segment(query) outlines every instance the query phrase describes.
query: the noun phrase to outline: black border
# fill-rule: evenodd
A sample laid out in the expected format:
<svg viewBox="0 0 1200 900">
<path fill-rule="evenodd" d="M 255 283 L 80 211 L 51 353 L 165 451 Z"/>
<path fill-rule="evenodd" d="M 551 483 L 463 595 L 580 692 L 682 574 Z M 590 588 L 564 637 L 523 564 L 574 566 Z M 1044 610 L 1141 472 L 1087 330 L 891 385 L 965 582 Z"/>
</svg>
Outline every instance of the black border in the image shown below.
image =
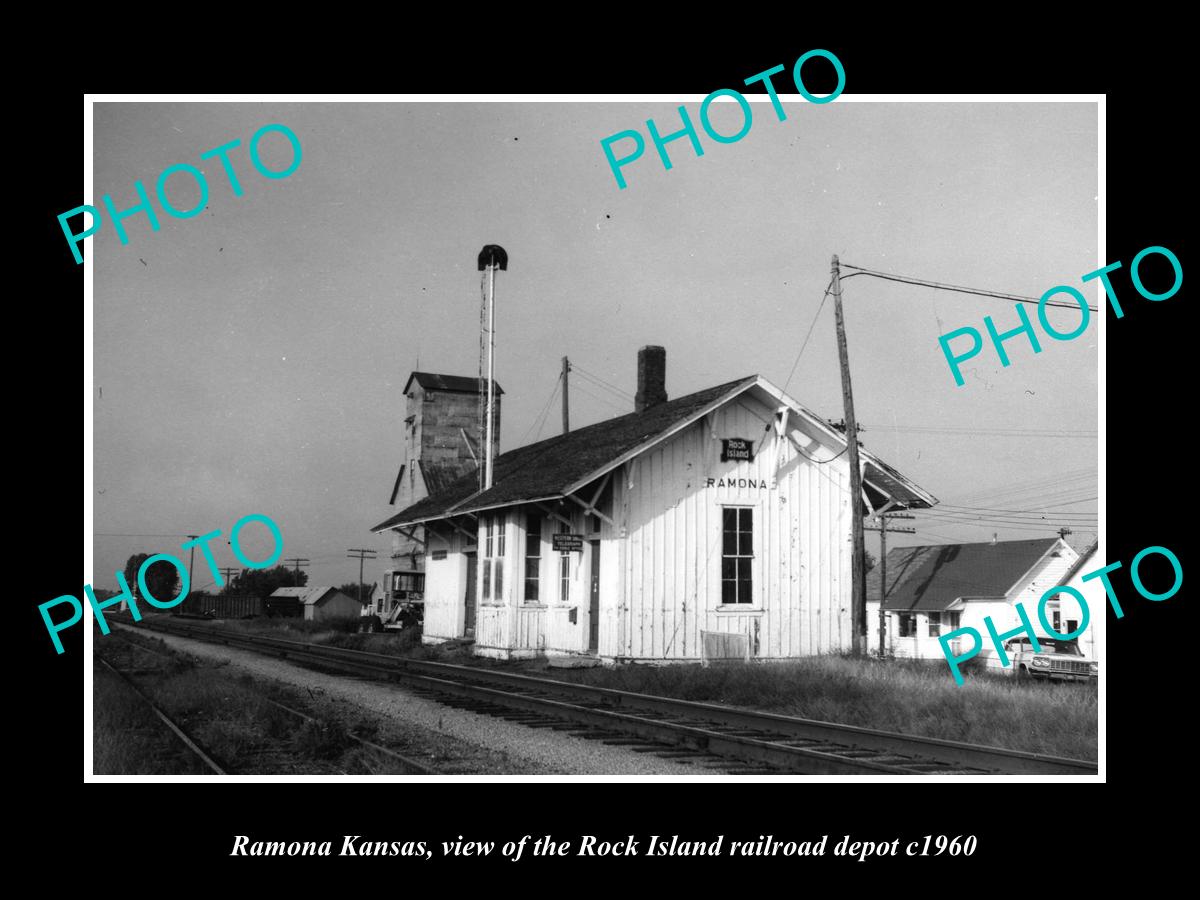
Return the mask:
<svg viewBox="0 0 1200 900">
<path fill-rule="evenodd" d="M 32 430 L 36 495 L 19 501 L 31 518 L 20 570 L 39 574 L 21 600 L 30 639 L 20 680 L 27 762 L 37 794 L 25 820 L 34 834 L 63 835 L 83 819 L 88 871 L 101 875 L 99 856 L 133 854 L 119 844 L 132 836 L 142 852 L 185 847 L 189 883 L 209 885 L 246 872 L 311 880 L 353 871 L 405 875 L 406 860 L 244 860 L 227 857 L 232 834 L 340 840 L 340 834 L 435 841 L 460 834 L 493 841 L 548 832 L 560 837 L 661 833 L 706 838 L 717 820 L 727 836 L 765 834 L 879 839 L 935 833 L 979 834 L 980 848 L 969 863 L 973 875 L 1042 870 L 1056 858 L 1067 872 L 1092 857 L 1118 829 L 1126 849 L 1161 847 L 1170 837 L 1123 825 L 1132 805 L 1154 802 L 1130 792 L 1148 773 L 1168 777 L 1177 756 L 1160 752 L 1180 738 L 1188 658 L 1184 591 L 1162 604 L 1137 599 L 1123 571 L 1113 578 L 1127 615 L 1108 619 L 1107 778 L 1117 793 L 1101 804 L 1096 785 L 1065 794 L 1063 785 L 1018 786 L 914 785 L 798 785 L 518 784 L 291 786 L 245 785 L 201 796 L 189 787 L 81 784 L 80 629 L 67 634 L 62 658 L 49 647 L 35 604 L 79 589 L 78 572 L 57 538 L 65 511 L 78 502 L 78 456 L 60 423 L 78 420 L 78 370 L 59 308 L 81 302 L 82 271 L 66 250 L 55 215 L 79 204 L 81 93 L 62 85 L 39 95 L 28 112 L 39 133 L 20 222 L 34 226 L 35 265 L 32 296 L 19 307 L 38 352 L 26 365 L 14 421 L 55 424 Z M 840 56 L 851 92 L 1107 92 L 1107 258 L 1127 265 L 1114 279 L 1127 313 L 1120 321 L 1108 312 L 1107 559 L 1128 561 L 1147 545 L 1167 545 L 1190 570 L 1180 521 L 1186 506 L 1176 457 L 1187 450 L 1186 289 L 1162 304 L 1140 300 L 1128 286 L 1128 263 L 1143 246 L 1169 246 L 1187 269 L 1182 224 L 1185 143 L 1175 129 L 1184 112 L 1182 52 L 1163 31 L 1054 26 L 1040 16 L 986 28 L 961 21 L 908 22 L 906 31 L 887 22 L 842 20 L 836 29 L 774 22 L 765 11 L 753 25 L 671 27 L 662 36 L 626 23 L 548 43 L 539 32 L 432 42 L 427 49 L 355 47 L 356 65 L 333 91 L 370 87 L 419 92 L 704 92 L 727 86 L 819 46 Z M 645 860 L 604 861 L 603 873 L 616 877 L 630 865 L 674 878 L 738 866 L 800 874 L 840 863 L 839 860 Z M 495 859 L 434 864 L 443 876 L 504 864 Z M 230 74 L 225 84 L 171 84 L 177 92 L 248 89 Z M 899 860 L 851 865 L 850 872 L 888 877 Z M 923 871 L 941 879 L 969 862 L 943 858 Z M 540 860 L 532 876 L 550 866 L 598 866 L 596 859 Z M 99 833 L 114 837 L 108 851 L 95 838 Z"/>
</svg>

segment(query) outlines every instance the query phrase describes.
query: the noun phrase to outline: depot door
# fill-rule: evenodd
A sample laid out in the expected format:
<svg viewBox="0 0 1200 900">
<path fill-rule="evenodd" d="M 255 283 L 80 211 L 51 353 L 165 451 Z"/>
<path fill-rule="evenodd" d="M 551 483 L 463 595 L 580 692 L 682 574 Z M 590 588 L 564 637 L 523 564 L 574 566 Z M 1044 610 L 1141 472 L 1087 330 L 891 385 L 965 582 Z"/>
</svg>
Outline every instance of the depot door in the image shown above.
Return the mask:
<svg viewBox="0 0 1200 900">
<path fill-rule="evenodd" d="M 466 557 L 467 563 L 467 573 L 464 597 L 465 614 L 464 637 L 473 638 L 475 634 L 476 608 L 477 553 L 467 553 Z"/>
<path fill-rule="evenodd" d="M 589 630 L 588 649 L 593 652 L 598 650 L 599 605 L 600 541 L 590 541 L 591 573 L 589 607 Z"/>
</svg>

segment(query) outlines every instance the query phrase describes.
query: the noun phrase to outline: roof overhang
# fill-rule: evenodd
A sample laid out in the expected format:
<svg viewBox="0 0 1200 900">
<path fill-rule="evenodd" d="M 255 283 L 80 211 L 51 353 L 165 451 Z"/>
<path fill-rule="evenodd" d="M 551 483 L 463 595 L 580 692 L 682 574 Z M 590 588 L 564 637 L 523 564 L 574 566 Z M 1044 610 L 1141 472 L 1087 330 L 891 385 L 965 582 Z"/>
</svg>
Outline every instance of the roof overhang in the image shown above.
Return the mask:
<svg viewBox="0 0 1200 900">
<path fill-rule="evenodd" d="M 759 392 L 759 400 L 769 407 L 786 408 L 807 426 L 800 431 L 806 436 L 836 450 L 844 450 L 848 444 L 847 437 L 760 376 L 753 376 L 742 380 L 714 400 L 633 448 L 585 475 L 556 493 L 549 493 L 541 496 L 516 499 L 489 505 L 472 505 L 472 501 L 483 492 L 476 492 L 441 512 L 403 521 L 388 520 L 372 529 L 374 533 L 503 508 L 565 498 L 696 423 L 740 395 L 752 390 Z M 864 485 L 886 497 L 888 507 L 909 508 L 927 508 L 936 504 L 938 499 L 863 448 L 859 449 Z"/>
<path fill-rule="evenodd" d="M 902 508 L 929 508 L 939 503 L 936 497 L 881 460 L 865 448 L 859 447 L 859 453 L 864 483 L 888 499 L 891 506 Z M 843 451 L 849 444 L 846 435 L 829 424 L 769 382 L 760 376 L 755 381 L 754 386 L 773 399 L 778 405 L 788 407 L 790 411 L 795 412 L 809 428 L 803 430 L 808 436 Z"/>
</svg>

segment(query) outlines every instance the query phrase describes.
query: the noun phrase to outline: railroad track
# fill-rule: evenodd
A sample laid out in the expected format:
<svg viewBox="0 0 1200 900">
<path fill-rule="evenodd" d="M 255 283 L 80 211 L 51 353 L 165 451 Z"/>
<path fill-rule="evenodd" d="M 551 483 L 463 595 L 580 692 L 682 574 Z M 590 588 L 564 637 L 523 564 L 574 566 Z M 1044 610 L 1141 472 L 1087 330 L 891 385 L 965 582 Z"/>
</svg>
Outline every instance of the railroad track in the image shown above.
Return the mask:
<svg viewBox="0 0 1200 900">
<path fill-rule="evenodd" d="M 137 684 L 128 673 L 116 667 L 97 652 L 95 660 L 120 680 L 126 687 L 143 701 L 155 715 L 175 736 L 186 748 L 195 757 L 213 774 L 224 775 L 229 774 L 216 763 L 178 723 L 157 706 L 153 701 Z"/>
<path fill-rule="evenodd" d="M 489 669 L 329 647 L 261 635 L 226 632 L 211 627 L 144 619 L 138 627 L 272 655 L 306 664 L 405 683 L 410 690 L 462 708 L 502 717 L 533 727 L 550 727 L 637 749 L 699 759 L 737 760 L 746 770 L 840 775 L 1035 774 L 1087 776 L 1099 773 L 1096 763 L 937 739 L 918 737 L 724 706 L 616 690 Z"/>
<path fill-rule="evenodd" d="M 140 688 L 133 675 L 154 674 L 153 668 L 120 669 L 100 653 L 95 652 L 95 659 L 127 685 L 205 766 L 210 772 L 220 775 L 237 774 L 236 767 L 227 761 L 215 761 L 184 728 L 154 703 L 153 698 Z M 345 736 L 361 747 L 384 759 L 406 774 L 429 775 L 437 774 L 436 770 L 389 748 L 365 739 L 348 731 L 344 731 Z M 288 746 L 263 746 L 246 752 L 248 761 L 252 760 L 256 769 L 269 768 L 274 763 L 294 755 L 294 751 Z M 264 695 L 259 698 L 268 704 L 297 718 L 324 727 L 328 722 Z M 132 650 L 148 654 L 156 658 L 171 661 L 177 657 L 133 641 L 125 640 L 117 633 L 109 637 L 115 637 Z"/>
</svg>

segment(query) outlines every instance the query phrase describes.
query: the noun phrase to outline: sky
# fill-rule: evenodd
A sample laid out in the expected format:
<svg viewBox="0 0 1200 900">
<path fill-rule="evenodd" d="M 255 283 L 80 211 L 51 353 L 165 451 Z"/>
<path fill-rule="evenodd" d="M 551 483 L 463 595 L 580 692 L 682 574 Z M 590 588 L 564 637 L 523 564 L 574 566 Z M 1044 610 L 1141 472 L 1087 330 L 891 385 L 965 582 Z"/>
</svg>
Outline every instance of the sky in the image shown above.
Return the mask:
<svg viewBox="0 0 1200 900">
<path fill-rule="evenodd" d="M 1080 278 L 1098 267 L 1097 107 L 1084 103 L 852 103 L 842 98 L 820 106 L 785 97 L 782 123 L 767 102 L 753 104 L 752 127 L 739 143 L 718 144 L 701 131 L 702 158 L 683 139 L 666 145 L 674 166 L 666 171 L 647 136 L 647 154 L 622 169 L 629 186 L 618 189 L 599 140 L 653 119 L 662 135 L 681 128 L 677 104 L 645 101 L 552 103 L 96 103 L 94 110 L 94 205 L 108 193 L 119 210 L 136 204 L 135 180 L 152 193 L 160 172 L 179 162 L 201 169 L 209 185 L 208 205 L 192 219 L 160 218 L 158 232 L 141 213 L 124 220 L 130 243 L 122 246 L 110 222 L 86 242 L 94 261 L 94 586 L 116 588 L 115 573 L 134 552 L 179 552 L 186 535 L 222 531 L 213 546 L 218 566 L 240 566 L 226 542 L 233 523 L 249 513 L 270 515 L 283 533 L 283 557 L 309 558 L 309 583 L 337 585 L 359 579 L 349 548 L 377 549 L 363 576 L 368 584 L 382 576 L 391 540 L 369 529 L 398 510 L 387 504 L 403 452 L 404 384 L 413 369 L 474 376 L 479 372 L 480 248 L 500 243 L 510 258 L 496 285 L 496 380 L 504 387 L 501 451 L 559 433 L 558 400 L 548 409 L 564 356 L 571 358 L 571 425 L 575 428 L 632 411 L 638 347 L 658 343 L 667 349 L 667 393 L 673 397 L 759 373 L 823 418 L 843 418 L 832 302 L 822 302 L 834 253 L 842 263 L 939 282 L 1036 297 L 1055 285 L 1074 286 L 1103 310 L 1097 284 Z M 1008 341 L 1011 365 L 1004 369 L 990 346 L 963 367 L 966 383 L 956 387 L 937 336 L 992 316 L 1001 331 L 1019 324 L 1011 302 L 856 276 L 842 284 L 856 412 L 864 445 L 947 504 L 913 522 L 918 534 L 889 536 L 889 545 L 1046 537 L 1069 522 L 1076 547 L 1094 540 L 1097 490 L 1097 319 L 1075 340 Z M 302 164 L 287 178 L 265 179 L 252 167 L 247 147 L 258 128 L 278 122 L 293 130 L 302 145 Z M 259 145 L 264 165 L 282 171 L 293 158 L 286 138 L 272 132 Z M 166 187 L 173 206 L 188 210 L 200 197 L 194 180 L 176 173 Z M 229 157 L 245 193 L 234 197 L 219 160 L 199 154 L 237 139 Z M 732 135 L 743 121 L 736 103 L 719 101 L 711 107 L 714 128 Z M 253 558 L 271 550 L 265 529 L 249 526 L 243 544 Z M 1076 310 L 1051 310 L 1051 324 L 1066 333 L 1080 322 Z M 197 553 L 194 590 L 212 581 Z M 684 102 L 697 128 L 699 102 Z"/>
</svg>

